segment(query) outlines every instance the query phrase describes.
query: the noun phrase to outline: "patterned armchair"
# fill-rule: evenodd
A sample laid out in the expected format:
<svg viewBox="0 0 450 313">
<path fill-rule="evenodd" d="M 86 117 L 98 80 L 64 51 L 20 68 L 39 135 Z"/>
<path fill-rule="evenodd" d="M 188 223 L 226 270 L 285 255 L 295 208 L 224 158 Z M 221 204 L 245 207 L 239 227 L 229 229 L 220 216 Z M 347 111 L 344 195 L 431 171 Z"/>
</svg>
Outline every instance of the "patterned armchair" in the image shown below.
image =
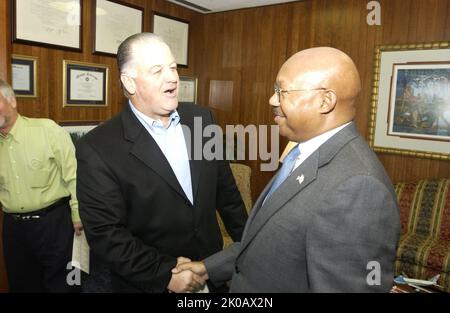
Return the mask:
<svg viewBox="0 0 450 313">
<path fill-rule="evenodd" d="M 230 166 L 238 188 L 241 194 L 244 203 L 248 213 L 249 213 L 252 207 L 251 190 L 251 168 L 247 165 L 236 163 L 231 163 Z M 216 212 L 219 224 L 221 231 L 224 243 L 224 247 L 229 246 L 233 241 L 227 232 L 224 225 L 222 220 Z"/>
<path fill-rule="evenodd" d="M 445 291 L 450 292 L 450 178 L 435 180 L 422 180 L 410 183 L 399 182 L 395 186 L 400 208 L 401 228 L 401 237 L 396 260 L 396 275 L 405 274 L 410 277 L 422 279 L 428 279 L 437 274 L 441 274 L 438 284 L 444 287 Z"/>
</svg>

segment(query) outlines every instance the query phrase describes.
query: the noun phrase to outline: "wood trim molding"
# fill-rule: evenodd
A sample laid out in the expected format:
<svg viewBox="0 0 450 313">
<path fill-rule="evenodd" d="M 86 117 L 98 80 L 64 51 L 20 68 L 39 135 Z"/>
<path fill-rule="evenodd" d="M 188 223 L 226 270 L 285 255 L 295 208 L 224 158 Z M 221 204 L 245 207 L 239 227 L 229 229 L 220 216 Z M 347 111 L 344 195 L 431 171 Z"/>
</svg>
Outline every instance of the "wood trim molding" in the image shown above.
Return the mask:
<svg viewBox="0 0 450 313">
<path fill-rule="evenodd" d="M 9 5 L 10 1 L 0 1 L 0 79 L 7 80 L 5 81 L 11 82 L 11 62 L 10 58 L 11 54 L 11 46 L 9 24 L 9 18 L 4 18 L 9 16 Z M 2 209 L 0 204 L 0 293 L 7 292 L 8 288 L 6 270 L 3 255 L 3 238 L 2 240 L 3 214 Z"/>
</svg>

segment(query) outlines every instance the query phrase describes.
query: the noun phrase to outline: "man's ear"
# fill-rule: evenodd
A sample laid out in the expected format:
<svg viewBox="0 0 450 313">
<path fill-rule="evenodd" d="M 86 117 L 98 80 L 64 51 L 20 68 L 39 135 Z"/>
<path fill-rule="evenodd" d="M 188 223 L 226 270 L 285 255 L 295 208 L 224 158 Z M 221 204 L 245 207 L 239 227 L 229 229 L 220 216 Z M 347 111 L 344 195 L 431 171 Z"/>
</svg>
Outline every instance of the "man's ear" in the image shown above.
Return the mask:
<svg viewBox="0 0 450 313">
<path fill-rule="evenodd" d="M 17 103 L 15 97 L 13 97 L 13 98 L 10 103 L 10 104 L 13 109 L 17 109 Z"/>
<path fill-rule="evenodd" d="M 323 97 L 322 102 L 320 105 L 319 112 L 322 114 L 327 114 L 334 110 L 335 107 L 337 102 L 337 96 L 334 90 L 330 89 L 329 89 L 324 92 L 324 96 Z"/>
<path fill-rule="evenodd" d="M 134 80 L 129 76 L 125 74 L 121 74 L 120 77 L 121 82 L 123 87 L 129 95 L 134 95 L 136 92 L 136 86 Z"/>
</svg>

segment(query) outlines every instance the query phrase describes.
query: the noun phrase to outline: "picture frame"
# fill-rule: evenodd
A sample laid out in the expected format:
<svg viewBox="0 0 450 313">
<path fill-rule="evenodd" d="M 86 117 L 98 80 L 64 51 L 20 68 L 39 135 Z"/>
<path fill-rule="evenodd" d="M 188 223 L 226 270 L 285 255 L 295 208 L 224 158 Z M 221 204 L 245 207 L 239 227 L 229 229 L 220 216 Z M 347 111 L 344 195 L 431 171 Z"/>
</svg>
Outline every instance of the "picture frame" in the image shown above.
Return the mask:
<svg viewBox="0 0 450 313">
<path fill-rule="evenodd" d="M 183 67 L 188 67 L 188 51 L 189 29 L 189 23 L 188 21 L 173 17 L 157 12 L 153 12 L 153 20 L 152 31 L 153 33 L 162 37 L 169 46 L 174 56 L 178 66 Z"/>
<path fill-rule="evenodd" d="M 67 60 L 63 60 L 63 107 L 73 106 L 76 107 L 106 107 L 108 104 L 108 90 L 109 68 L 107 65 L 81 62 Z"/>
<path fill-rule="evenodd" d="M 102 123 L 102 121 L 92 120 L 90 121 L 60 121 L 58 124 L 69 133 L 74 144 L 82 137 L 87 133 Z"/>
<path fill-rule="evenodd" d="M 93 28 L 92 41 L 93 53 L 103 55 L 116 56 L 118 47 L 124 39 L 132 35 L 143 31 L 144 13 L 144 9 L 138 6 L 133 5 L 116 0 L 92 0 L 92 12 L 96 12 L 96 14 L 92 14 L 92 30 Z"/>
<path fill-rule="evenodd" d="M 22 0 L 12 0 L 12 33 L 12 41 L 19 43 L 77 51 L 82 51 L 82 18 L 81 14 L 83 1 L 79 0 L 61 0 L 57 1 L 47 0 L 36 1 Z"/>
<path fill-rule="evenodd" d="M 181 103 L 189 103 L 196 104 L 197 102 L 197 83 L 198 79 L 195 77 L 184 76 L 180 76 L 179 80 L 178 95 L 178 102 Z"/>
<path fill-rule="evenodd" d="M 12 87 L 16 96 L 17 97 L 36 98 L 38 94 L 37 81 L 37 57 L 20 55 L 13 54 L 11 58 Z"/>
<path fill-rule="evenodd" d="M 416 157 L 444 160 L 450 160 L 450 42 L 445 42 L 415 44 L 376 46 L 374 56 L 374 67 L 371 109 L 369 124 L 369 144 L 376 152 L 397 154 Z"/>
</svg>

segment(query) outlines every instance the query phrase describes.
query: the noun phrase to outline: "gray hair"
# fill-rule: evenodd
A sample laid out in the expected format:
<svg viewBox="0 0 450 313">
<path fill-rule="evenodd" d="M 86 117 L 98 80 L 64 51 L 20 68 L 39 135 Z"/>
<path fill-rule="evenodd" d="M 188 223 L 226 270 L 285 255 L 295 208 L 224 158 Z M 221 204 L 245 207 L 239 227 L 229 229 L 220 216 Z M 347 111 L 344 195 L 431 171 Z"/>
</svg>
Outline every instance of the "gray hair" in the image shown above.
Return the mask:
<svg viewBox="0 0 450 313">
<path fill-rule="evenodd" d="M 138 43 L 151 41 L 155 42 L 159 42 L 163 43 L 167 45 L 164 40 L 160 37 L 152 33 L 145 32 L 139 33 L 132 35 L 124 40 L 119 46 L 117 52 L 117 61 L 119 73 L 125 73 L 130 64 L 133 60 L 133 48 L 134 44 Z"/>
<path fill-rule="evenodd" d="M 0 92 L 4 98 L 5 98 L 8 103 L 11 103 L 15 97 L 15 95 L 14 91 L 10 85 L 6 82 L 4 80 L 0 79 Z"/>
</svg>

